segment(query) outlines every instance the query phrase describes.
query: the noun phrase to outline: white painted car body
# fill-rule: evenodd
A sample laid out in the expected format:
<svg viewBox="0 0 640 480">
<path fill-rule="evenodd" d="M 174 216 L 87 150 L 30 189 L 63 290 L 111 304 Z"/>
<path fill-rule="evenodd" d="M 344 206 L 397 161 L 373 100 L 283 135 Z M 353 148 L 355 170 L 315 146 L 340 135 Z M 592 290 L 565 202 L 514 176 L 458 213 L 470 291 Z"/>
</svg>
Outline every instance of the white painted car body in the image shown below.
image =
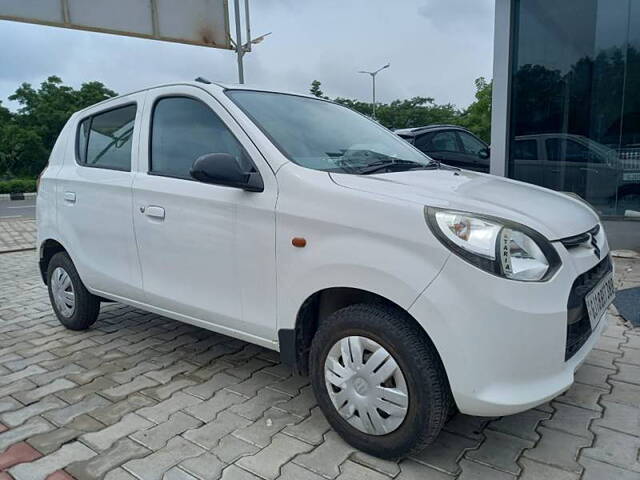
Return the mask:
<svg viewBox="0 0 640 480">
<path fill-rule="evenodd" d="M 88 290 L 97 295 L 278 350 L 278 330 L 295 328 L 301 305 L 316 292 L 335 287 L 351 287 L 377 294 L 409 312 L 430 336 L 442 359 L 457 406 L 463 413 L 494 416 L 518 412 L 546 401 L 567 389 L 572 383 L 575 370 L 589 352 L 606 322 L 602 319 L 589 339 L 569 361 L 564 360 L 567 329 L 567 299 L 574 280 L 600 262 L 589 248 L 567 250 L 558 240 L 587 232 L 599 223 L 596 214 L 579 200 L 535 186 L 483 174 L 446 169 L 363 175 L 329 173 L 302 167 L 290 161 L 236 104 L 227 97 L 225 90 L 244 87 L 187 83 L 161 86 L 112 99 L 74 114 L 62 131 L 40 183 L 37 205 L 38 245 L 54 239 L 68 252 Z M 265 184 L 263 193 L 149 174 L 149 127 L 153 101 L 167 95 L 184 95 L 201 100 L 221 118 L 253 160 Z M 540 282 L 517 282 L 486 273 L 453 254 L 431 233 L 425 221 L 424 206 L 448 208 L 499 217 L 528 226 L 549 239 L 563 263 L 550 279 Z M 88 115 L 131 103 L 137 105 L 132 147 L 132 166 L 130 172 L 84 167 L 76 162 L 76 133 L 79 121 Z M 609 249 L 602 228 L 597 239 L 604 259 Z M 292 237 L 305 237 L 306 248 L 292 247 Z M 164 219 L 153 215 L 154 208 L 163 208 Z"/>
</svg>

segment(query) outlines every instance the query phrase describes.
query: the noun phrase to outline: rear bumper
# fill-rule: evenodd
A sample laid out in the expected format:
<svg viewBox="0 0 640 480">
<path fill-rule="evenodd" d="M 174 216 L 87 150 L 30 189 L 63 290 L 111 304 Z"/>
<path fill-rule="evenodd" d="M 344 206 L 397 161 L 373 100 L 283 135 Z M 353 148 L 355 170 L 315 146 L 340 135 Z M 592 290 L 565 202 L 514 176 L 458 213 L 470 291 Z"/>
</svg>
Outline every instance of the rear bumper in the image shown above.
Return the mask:
<svg viewBox="0 0 640 480">
<path fill-rule="evenodd" d="M 453 254 L 441 273 L 410 309 L 410 313 L 422 324 L 440 353 L 457 406 L 463 413 L 482 416 L 498 416 L 516 413 L 543 403 L 560 394 L 572 385 L 575 371 L 582 363 L 596 342 L 607 321 L 606 311 L 593 331 L 585 337 L 583 342 L 567 359 L 567 306 L 572 287 L 577 278 L 597 265 L 599 260 L 587 249 L 569 253 L 562 245 L 555 245 L 562 260 L 562 266 L 550 281 L 539 283 L 515 282 L 484 273 Z"/>
</svg>

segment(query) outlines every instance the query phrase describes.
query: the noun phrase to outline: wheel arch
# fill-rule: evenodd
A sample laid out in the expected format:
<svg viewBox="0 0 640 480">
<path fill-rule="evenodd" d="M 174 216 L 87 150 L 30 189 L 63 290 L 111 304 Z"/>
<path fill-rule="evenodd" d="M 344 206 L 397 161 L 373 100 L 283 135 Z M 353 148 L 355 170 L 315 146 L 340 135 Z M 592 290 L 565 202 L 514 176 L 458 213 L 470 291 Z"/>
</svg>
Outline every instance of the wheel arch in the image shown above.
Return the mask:
<svg viewBox="0 0 640 480">
<path fill-rule="evenodd" d="M 367 290 L 351 287 L 330 287 L 318 291 L 312 294 L 303 302 L 298 311 L 294 328 L 290 329 L 279 329 L 278 336 L 282 362 L 293 367 L 296 372 L 307 375 L 309 368 L 308 354 L 312 341 L 320 323 L 336 311 L 342 308 L 359 303 L 372 304 L 378 304 L 390 306 L 405 315 L 407 319 L 416 325 L 425 336 L 431 340 L 428 334 L 415 318 L 404 308 L 388 298 Z"/>
<path fill-rule="evenodd" d="M 47 271 L 50 260 L 56 254 L 60 252 L 66 252 L 68 255 L 68 251 L 61 243 L 54 239 L 49 238 L 40 243 L 39 249 L 39 268 L 42 279 L 45 285 L 47 284 Z"/>
</svg>

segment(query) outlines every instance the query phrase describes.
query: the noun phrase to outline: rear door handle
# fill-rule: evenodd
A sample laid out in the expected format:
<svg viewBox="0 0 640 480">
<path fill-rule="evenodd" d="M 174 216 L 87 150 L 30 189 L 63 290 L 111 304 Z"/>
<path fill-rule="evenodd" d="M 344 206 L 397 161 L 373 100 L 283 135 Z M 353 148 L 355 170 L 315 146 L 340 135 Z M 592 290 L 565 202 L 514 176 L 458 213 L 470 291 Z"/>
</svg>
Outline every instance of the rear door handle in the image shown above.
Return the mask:
<svg viewBox="0 0 640 480">
<path fill-rule="evenodd" d="M 148 206 L 145 208 L 141 208 L 142 212 L 149 217 L 150 217 L 162 220 L 165 218 L 165 210 L 163 207 L 157 206 Z"/>
<path fill-rule="evenodd" d="M 75 192 L 66 191 L 65 193 L 64 191 L 64 200 L 70 203 L 75 203 L 76 201 L 76 196 Z"/>
</svg>

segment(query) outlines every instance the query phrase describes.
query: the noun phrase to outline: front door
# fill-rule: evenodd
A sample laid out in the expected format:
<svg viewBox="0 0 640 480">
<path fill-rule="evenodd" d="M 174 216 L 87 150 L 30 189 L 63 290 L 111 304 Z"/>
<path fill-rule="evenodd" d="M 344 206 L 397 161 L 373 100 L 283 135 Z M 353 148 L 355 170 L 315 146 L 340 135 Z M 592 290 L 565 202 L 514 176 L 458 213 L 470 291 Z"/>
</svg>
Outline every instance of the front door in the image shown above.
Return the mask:
<svg viewBox="0 0 640 480">
<path fill-rule="evenodd" d="M 196 87 L 184 86 L 152 90 L 147 95 L 140 162 L 145 167 L 134 177 L 134 222 L 146 301 L 152 306 L 185 319 L 205 322 L 229 330 L 271 340 L 275 337 L 275 204 L 277 192 L 274 176 L 269 167 L 239 126 L 208 92 Z M 265 185 L 264 192 L 248 192 L 241 189 L 198 182 L 189 175 L 190 168 L 197 158 L 208 153 L 229 153 L 245 163 L 247 169 L 258 168 Z"/>
</svg>

